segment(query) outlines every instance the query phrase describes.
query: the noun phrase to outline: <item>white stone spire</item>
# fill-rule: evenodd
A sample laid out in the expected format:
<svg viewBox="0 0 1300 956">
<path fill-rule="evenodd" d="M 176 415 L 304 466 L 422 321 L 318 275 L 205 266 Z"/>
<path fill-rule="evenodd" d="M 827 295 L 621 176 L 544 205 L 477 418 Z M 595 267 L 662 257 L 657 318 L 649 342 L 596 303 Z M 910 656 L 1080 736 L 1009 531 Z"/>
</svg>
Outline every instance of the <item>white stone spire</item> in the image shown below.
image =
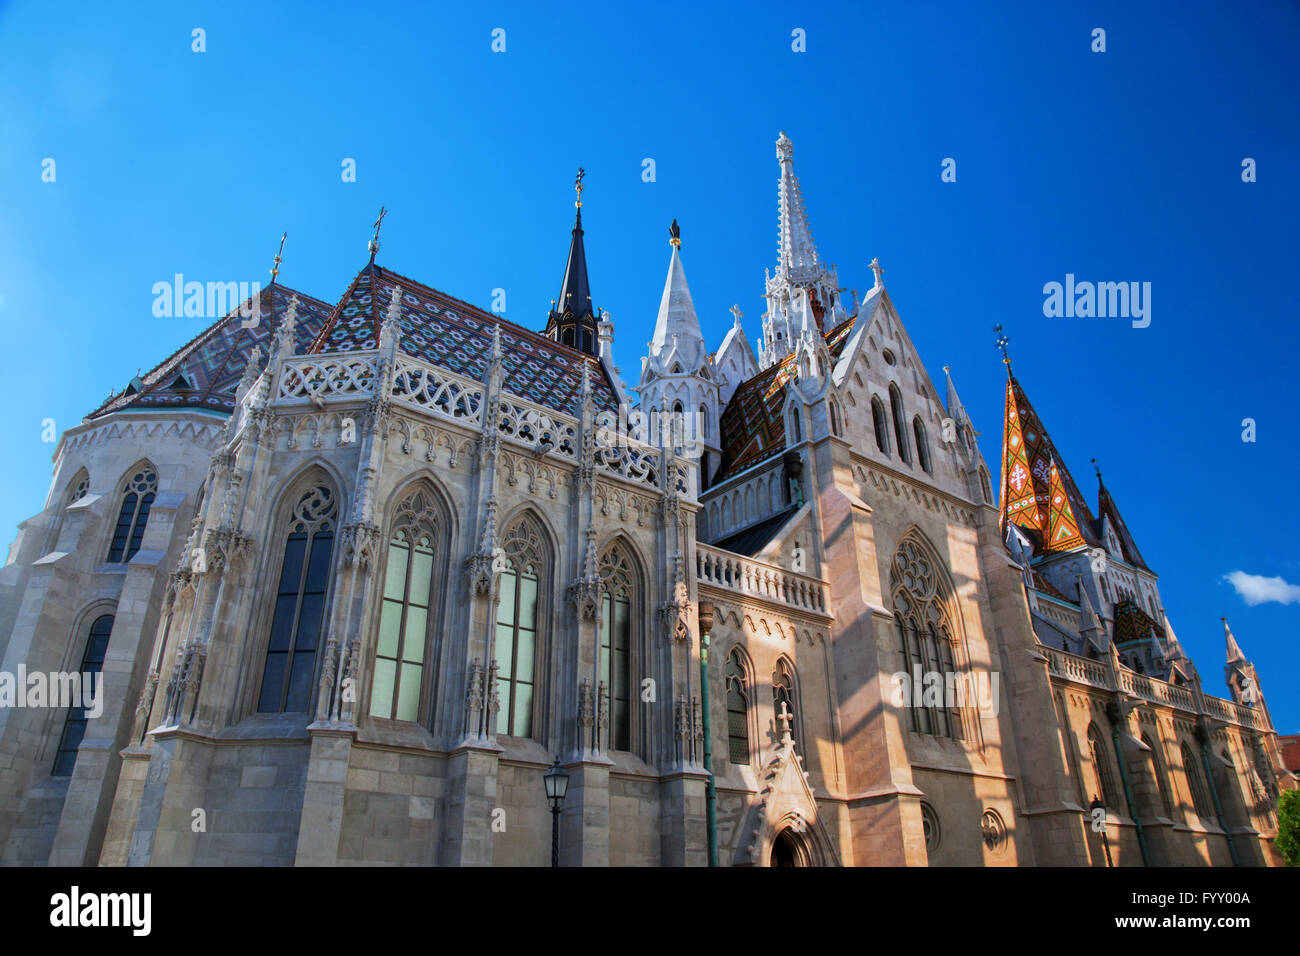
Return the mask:
<svg viewBox="0 0 1300 956">
<path fill-rule="evenodd" d="M 777 156 L 781 171 L 779 186 L 779 230 L 777 274 L 788 280 L 816 269 L 819 264 L 817 252 L 808 221 L 799 183 L 793 171 L 793 148 L 791 140 L 782 131 L 776 143 Z"/>
<path fill-rule="evenodd" d="M 849 317 L 840 301 L 836 269 L 821 262 L 810 229 L 799 182 L 793 171 L 793 148 L 790 140 L 783 131 L 776 142 L 780 174 L 778 187 L 779 213 L 778 259 L 775 271 L 766 275 L 767 310 L 763 316 L 763 337 L 760 341 L 759 364 L 763 369 L 778 363 L 793 351 L 803 326 L 803 316 L 796 313 L 802 301 L 807 301 L 814 329 L 820 334 Z"/>
<path fill-rule="evenodd" d="M 674 244 L 654 332 L 650 345 L 651 355 L 658 360 L 662 368 L 671 369 L 674 362 L 680 362 L 683 372 L 694 372 L 699 368 L 705 357 L 706 347 L 681 261 L 679 244 Z"/>
</svg>

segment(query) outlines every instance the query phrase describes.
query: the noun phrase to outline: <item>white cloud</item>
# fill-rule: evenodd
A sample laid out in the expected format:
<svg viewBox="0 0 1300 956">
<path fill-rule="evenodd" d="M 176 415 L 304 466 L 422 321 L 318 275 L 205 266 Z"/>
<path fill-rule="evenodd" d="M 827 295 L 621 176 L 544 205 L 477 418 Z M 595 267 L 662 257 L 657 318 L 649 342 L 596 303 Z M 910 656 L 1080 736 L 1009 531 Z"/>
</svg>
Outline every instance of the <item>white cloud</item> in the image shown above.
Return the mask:
<svg viewBox="0 0 1300 956">
<path fill-rule="evenodd" d="M 1281 577 L 1267 577 L 1251 574 L 1238 570 L 1224 576 L 1248 605 L 1253 606 L 1270 602 L 1277 602 L 1283 604 L 1300 603 L 1300 585 L 1291 584 Z"/>
</svg>

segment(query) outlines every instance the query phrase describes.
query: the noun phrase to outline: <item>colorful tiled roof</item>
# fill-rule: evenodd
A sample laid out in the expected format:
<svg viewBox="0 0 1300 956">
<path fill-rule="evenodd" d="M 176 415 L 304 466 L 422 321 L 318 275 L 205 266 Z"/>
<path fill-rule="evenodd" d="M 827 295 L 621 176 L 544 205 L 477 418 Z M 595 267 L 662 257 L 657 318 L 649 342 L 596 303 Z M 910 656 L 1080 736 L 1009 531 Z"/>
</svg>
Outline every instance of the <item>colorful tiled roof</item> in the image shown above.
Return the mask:
<svg viewBox="0 0 1300 956">
<path fill-rule="evenodd" d="M 505 370 L 503 386 L 509 392 L 568 415 L 577 414 L 583 363 L 592 365 L 592 385 L 596 409 L 617 412 L 619 400 L 600 363 L 579 351 L 371 263 L 358 274 L 309 348 L 312 353 L 332 353 L 376 348 L 377 330 L 388 307 L 394 285 L 401 287 L 401 350 L 428 363 L 474 379 L 484 377 L 490 352 L 494 325 L 500 325 Z"/>
<path fill-rule="evenodd" d="M 793 353 L 779 363 L 760 372 L 738 386 L 722 415 L 720 421 L 723 461 L 714 482 L 720 481 L 784 450 L 786 446 L 783 410 L 785 403 L 785 389 L 794 373 L 797 354 Z M 855 321 L 854 316 L 824 334 L 825 340 L 833 360 L 838 359 L 845 346 Z"/>
<path fill-rule="evenodd" d="M 87 421 L 122 410 L 197 409 L 229 413 L 234 409 L 235 392 L 253 347 L 260 344 L 263 355 L 267 354 L 270 337 L 287 310 L 291 297 L 298 295 L 297 343 L 299 351 L 303 351 L 322 328 L 332 309 L 329 305 L 277 283 L 260 291 L 260 320 L 254 325 L 245 329 L 246 319 L 239 314 L 239 307 L 200 333 L 122 393 L 112 396 L 87 416 Z"/>
<path fill-rule="evenodd" d="M 1096 544 L 1092 515 L 1018 381 L 1009 375 L 1005 402 L 1001 499 L 1003 528 L 1009 520 L 1031 533 L 1037 554 L 1069 551 L 1087 544 Z"/>
<path fill-rule="evenodd" d="M 1156 637 L 1163 639 L 1165 635 L 1163 627 L 1158 624 L 1135 603 L 1130 601 L 1121 601 L 1116 604 L 1114 610 L 1114 640 L 1117 645 L 1132 641 L 1146 641 Z"/>
</svg>

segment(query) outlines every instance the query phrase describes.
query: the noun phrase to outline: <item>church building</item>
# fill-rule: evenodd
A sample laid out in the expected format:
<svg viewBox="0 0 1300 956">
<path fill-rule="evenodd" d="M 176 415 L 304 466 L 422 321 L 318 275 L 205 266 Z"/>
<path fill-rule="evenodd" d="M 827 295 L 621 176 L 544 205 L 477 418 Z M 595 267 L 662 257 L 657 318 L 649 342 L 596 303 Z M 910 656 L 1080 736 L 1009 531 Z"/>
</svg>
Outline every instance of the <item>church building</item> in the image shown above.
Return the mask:
<svg viewBox="0 0 1300 956">
<path fill-rule="evenodd" d="M 1000 495 L 947 365 L 939 394 L 873 261 L 871 289 L 848 297 L 814 243 L 788 136 L 777 138 L 779 239 L 752 345 L 738 306 L 724 338 L 711 350 L 690 293 L 681 230 L 672 222 L 662 298 L 634 384 L 613 365 L 614 320 L 595 306 L 586 260 L 582 171 L 560 292 L 536 331 L 454 298 L 382 264 L 377 224 L 368 259 L 336 300 L 311 297 L 274 280 L 265 290 L 116 393 L 60 437 L 46 504 L 21 524 L 0 577 L 0 865 L 549 865 L 553 848 L 546 774 L 568 775 L 558 814 L 558 862 L 574 866 L 1275 865 L 1276 797 L 1298 781 L 1284 766 L 1259 679 L 1225 622 L 1229 700 L 1210 694 L 1175 636 L 1151 570 L 1099 473 L 1096 512 L 1088 506 L 1007 360 Z M 16 706 L 19 675 L 95 675 L 96 700 Z"/>
</svg>

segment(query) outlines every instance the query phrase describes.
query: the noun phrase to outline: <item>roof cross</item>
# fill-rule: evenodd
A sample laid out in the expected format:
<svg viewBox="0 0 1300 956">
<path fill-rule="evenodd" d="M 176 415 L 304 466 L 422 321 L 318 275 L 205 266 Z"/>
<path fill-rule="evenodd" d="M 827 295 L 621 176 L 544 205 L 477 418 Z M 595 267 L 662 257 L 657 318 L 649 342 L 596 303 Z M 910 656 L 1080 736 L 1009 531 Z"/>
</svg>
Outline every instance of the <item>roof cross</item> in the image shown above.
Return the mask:
<svg viewBox="0 0 1300 956">
<path fill-rule="evenodd" d="M 282 259 L 283 248 L 287 237 L 287 230 L 281 236 L 279 249 L 274 259 L 274 264 L 271 273 L 271 284 L 274 285 L 276 281 Z"/>
<path fill-rule="evenodd" d="M 1003 360 L 1010 374 L 1011 362 L 1006 347 L 1009 343 L 1009 339 L 1003 331 L 1002 325 L 998 324 L 993 328 L 998 334 L 995 344 L 1001 351 L 1003 355 Z"/>
<path fill-rule="evenodd" d="M 782 734 L 783 740 L 790 737 L 791 731 L 792 716 L 789 711 L 786 703 L 783 699 L 781 702 L 781 710 L 777 715 L 777 719 L 782 725 Z"/>
<path fill-rule="evenodd" d="M 372 263 L 380 247 L 379 240 L 379 235 L 383 220 L 387 214 L 387 210 L 381 204 L 381 209 L 377 218 L 374 223 L 374 234 L 368 246 Z"/>
<path fill-rule="evenodd" d="M 729 311 L 732 313 L 736 323 L 739 324 L 744 314 L 737 303 L 730 307 Z"/>
<path fill-rule="evenodd" d="M 873 259 L 869 265 L 869 267 L 875 275 L 875 284 L 878 288 L 881 284 L 881 277 L 884 273 L 884 269 L 880 265 L 878 259 L 873 257 Z"/>
<path fill-rule="evenodd" d="M 584 187 L 582 182 L 585 177 L 585 168 L 579 167 L 575 180 L 575 188 L 577 195 L 577 199 L 575 203 L 576 207 L 580 209 L 582 205 L 581 197 Z"/>
</svg>

